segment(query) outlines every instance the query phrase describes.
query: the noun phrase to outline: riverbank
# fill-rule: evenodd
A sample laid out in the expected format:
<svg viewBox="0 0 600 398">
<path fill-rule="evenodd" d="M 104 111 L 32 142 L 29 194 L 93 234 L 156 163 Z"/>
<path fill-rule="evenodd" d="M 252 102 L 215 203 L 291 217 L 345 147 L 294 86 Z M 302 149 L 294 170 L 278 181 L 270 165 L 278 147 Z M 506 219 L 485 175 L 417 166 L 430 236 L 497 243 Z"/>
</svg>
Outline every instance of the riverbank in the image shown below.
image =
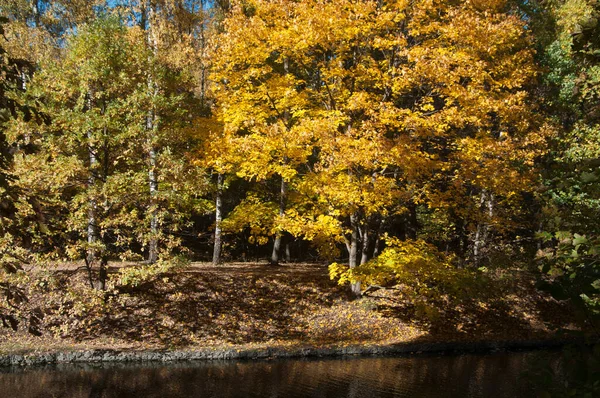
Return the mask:
<svg viewBox="0 0 600 398">
<path fill-rule="evenodd" d="M 85 362 L 25 367 L 0 368 L 0 391 L 7 397 L 63 397 L 84 398 L 100 396 L 118 398 L 145 398 L 213 396 L 234 398 L 263 397 L 304 397 L 308 396 L 339 397 L 351 396 L 377 398 L 405 396 L 459 398 L 466 397 L 527 398 L 540 395 L 545 386 L 539 379 L 522 376 L 535 372 L 537 363 L 543 363 L 554 369 L 563 369 L 566 362 L 560 350 L 543 349 L 539 350 L 519 350 L 466 354 L 447 354 L 354 356 L 311 358 L 300 358 L 180 361 L 176 362 L 129 362 L 95 363 Z M 558 383 L 564 379 L 557 377 Z"/>
<path fill-rule="evenodd" d="M 250 348 L 242 346 L 223 348 L 208 348 L 196 350 L 146 350 L 142 351 L 101 349 L 48 352 L 33 352 L 21 354 L 0 354 L 0 366 L 30 366 L 69 363 L 142 362 L 164 362 L 210 360 L 266 359 L 285 358 L 304 358 L 327 357 L 389 355 L 438 353 L 483 353 L 507 350 L 526 350 L 546 348 L 558 348 L 570 343 L 582 341 L 574 339 L 553 339 L 551 340 L 516 341 L 443 342 L 409 342 L 390 345 L 380 345 L 316 347 L 296 347 L 292 346 L 284 347 L 260 347 Z"/>
<path fill-rule="evenodd" d="M 474 351 L 552 346 L 564 344 L 557 331 L 564 330 L 587 332 L 587 328 L 567 302 L 560 302 L 535 289 L 535 275 L 519 270 L 505 270 L 488 273 L 484 295 L 460 298 L 443 297 L 430 305 L 436 312 L 424 311 L 405 299 L 395 290 L 374 292 L 361 300 L 351 300 L 346 289 L 329 280 L 326 266 L 311 264 L 291 264 L 275 267 L 264 264 L 238 263 L 215 267 L 197 262 L 183 271 L 163 275 L 136 285 L 115 289 L 111 297 L 87 296 L 83 271 L 75 267 L 46 271 L 44 290 L 32 291 L 30 301 L 43 316 L 39 336 L 33 336 L 23 327 L 16 330 L 0 329 L 0 366 L 74 362 L 131 361 L 158 361 L 320 356 L 400 354 L 415 352 Z M 111 272 L 116 275 L 120 265 L 112 265 Z"/>
</svg>

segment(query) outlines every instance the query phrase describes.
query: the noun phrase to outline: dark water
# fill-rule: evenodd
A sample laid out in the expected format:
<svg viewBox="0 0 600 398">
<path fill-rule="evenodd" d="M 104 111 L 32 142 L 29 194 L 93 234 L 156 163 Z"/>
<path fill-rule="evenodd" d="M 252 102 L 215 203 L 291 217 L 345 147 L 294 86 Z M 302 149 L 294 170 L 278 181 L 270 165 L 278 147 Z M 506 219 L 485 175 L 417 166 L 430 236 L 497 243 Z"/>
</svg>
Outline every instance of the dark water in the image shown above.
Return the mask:
<svg viewBox="0 0 600 398">
<path fill-rule="evenodd" d="M 537 395 L 520 375 L 535 361 L 558 362 L 561 354 L 557 352 L 507 352 L 485 355 L 423 356 L 413 357 L 373 357 L 334 359 L 196 362 L 168 364 L 148 364 L 126 365 L 121 364 L 63 365 L 39 368 L 21 369 L 0 368 L 0 397 L 125 397 L 129 398 L 174 397 L 361 397 L 369 398 L 390 397 L 529 397 Z"/>
</svg>

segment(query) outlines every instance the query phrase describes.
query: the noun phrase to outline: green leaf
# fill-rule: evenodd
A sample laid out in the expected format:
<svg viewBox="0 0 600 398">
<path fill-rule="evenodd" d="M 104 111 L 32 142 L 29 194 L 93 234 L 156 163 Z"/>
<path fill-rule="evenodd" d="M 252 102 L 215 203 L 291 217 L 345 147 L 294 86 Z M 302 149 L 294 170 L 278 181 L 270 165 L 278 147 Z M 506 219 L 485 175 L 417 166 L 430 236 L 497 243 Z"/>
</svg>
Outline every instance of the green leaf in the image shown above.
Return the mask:
<svg viewBox="0 0 600 398">
<path fill-rule="evenodd" d="M 574 279 L 576 278 L 577 274 L 577 272 L 574 272 L 569 275 L 569 279 L 573 280 Z"/>
<path fill-rule="evenodd" d="M 583 172 L 581 175 L 581 181 L 585 183 L 591 183 L 600 180 L 600 176 L 599 176 L 594 172 Z"/>
<path fill-rule="evenodd" d="M 580 235 L 576 233 L 574 234 L 573 245 L 578 246 L 582 244 L 586 244 L 588 241 L 588 240 L 586 236 L 584 236 Z"/>
<path fill-rule="evenodd" d="M 552 240 L 553 239 L 553 235 L 549 232 L 545 231 L 541 232 L 536 232 L 535 236 L 537 240 L 538 239 L 542 240 L 543 242 L 547 242 Z"/>
<path fill-rule="evenodd" d="M 572 233 L 568 231 L 557 231 L 555 234 L 556 239 L 561 240 L 571 239 L 572 237 Z"/>
</svg>

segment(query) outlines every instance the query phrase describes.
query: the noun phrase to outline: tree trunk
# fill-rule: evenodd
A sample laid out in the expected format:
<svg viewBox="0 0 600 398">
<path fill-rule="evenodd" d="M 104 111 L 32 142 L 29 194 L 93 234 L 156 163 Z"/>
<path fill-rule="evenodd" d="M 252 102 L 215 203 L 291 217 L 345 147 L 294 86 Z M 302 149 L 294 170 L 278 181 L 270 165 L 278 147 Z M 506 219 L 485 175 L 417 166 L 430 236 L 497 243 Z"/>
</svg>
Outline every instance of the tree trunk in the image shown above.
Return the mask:
<svg viewBox="0 0 600 398">
<path fill-rule="evenodd" d="M 482 245 L 481 235 L 482 236 L 483 235 L 482 228 L 483 230 L 483 226 L 480 222 L 477 226 L 477 227 L 474 240 L 473 249 L 473 255 L 474 265 L 476 266 L 479 264 L 480 260 L 480 249 Z"/>
<path fill-rule="evenodd" d="M 26 70 L 21 70 L 21 88 L 23 92 L 27 91 L 27 73 L 24 71 Z"/>
<path fill-rule="evenodd" d="M 372 258 L 376 258 L 379 254 L 380 247 L 381 243 L 381 234 L 385 220 L 384 218 L 381 218 L 378 223 L 377 229 L 373 241 L 374 239 L 374 246 L 372 254 Z"/>
<path fill-rule="evenodd" d="M 481 261 L 481 250 L 487 245 L 490 223 L 493 216 L 493 194 L 489 193 L 484 189 L 481 194 L 480 207 L 482 209 L 486 208 L 487 212 L 487 220 L 481 221 L 478 223 L 473 244 L 473 261 L 475 266 L 479 265 Z"/>
<path fill-rule="evenodd" d="M 94 192 L 89 192 L 94 190 L 96 181 L 95 174 L 97 169 L 98 163 L 95 146 L 93 140 L 93 134 L 91 130 L 87 130 L 87 135 L 88 142 L 89 164 L 88 191 L 89 197 L 88 212 L 87 235 L 88 248 L 86 258 L 86 265 L 91 269 L 95 261 L 96 253 L 93 247 L 97 241 L 97 226 L 96 221 L 97 203 Z M 87 102 L 88 112 L 91 112 L 93 103 L 93 94 L 90 90 L 88 94 L 88 98 Z"/>
<path fill-rule="evenodd" d="M 357 216 L 353 213 L 350 217 L 351 228 L 352 230 L 350 243 L 349 248 L 349 268 L 352 269 L 357 266 L 358 237 Z M 351 291 L 356 297 L 360 297 L 361 293 L 360 282 L 351 283 Z"/>
<path fill-rule="evenodd" d="M 361 258 L 360 265 L 362 265 L 366 263 L 369 259 L 369 246 L 370 240 L 369 229 L 367 224 L 365 224 L 362 230 L 361 243 L 362 243 L 361 250 Z"/>
<path fill-rule="evenodd" d="M 106 284 L 108 268 L 107 266 L 108 262 L 107 257 L 103 256 L 100 262 L 100 265 L 98 275 L 98 282 L 97 289 L 100 290 L 106 290 Z"/>
<path fill-rule="evenodd" d="M 485 225 L 484 234 L 482 238 L 482 242 L 486 245 L 490 244 L 489 243 L 489 237 L 492 225 L 492 220 L 494 212 L 494 195 L 490 192 L 487 196 L 487 220 Z"/>
<path fill-rule="evenodd" d="M 278 232 L 275 237 L 273 248 L 271 256 L 271 264 L 274 265 L 278 265 L 279 263 L 279 255 L 281 244 L 282 235 Z"/>
<path fill-rule="evenodd" d="M 150 213 L 150 237 L 148 245 L 148 262 L 152 264 L 158 260 L 158 204 L 156 199 L 158 192 L 157 167 L 157 154 L 154 145 L 154 137 L 157 126 L 156 113 L 153 105 L 146 117 L 146 128 L 148 136 L 148 154 L 149 168 L 148 175 L 149 181 L 150 203 L 149 209 Z M 152 20 L 155 11 L 152 2 L 149 2 L 147 19 L 148 23 L 147 36 L 147 42 L 152 51 L 156 56 L 157 46 L 156 39 L 153 35 Z M 148 81 L 147 83 L 149 92 L 155 97 L 157 93 L 157 88 L 151 72 L 148 72 Z"/>
<path fill-rule="evenodd" d="M 282 240 L 282 232 L 277 232 L 275 236 L 271 258 L 271 265 L 279 265 L 280 252 Z M 280 194 L 279 218 L 281 218 L 285 215 L 286 205 L 287 188 L 285 180 L 282 175 L 281 179 Z M 282 118 L 287 131 L 289 131 L 289 120 L 290 116 L 288 111 L 286 109 L 283 113 Z M 284 58 L 284 76 L 289 73 L 289 60 L 288 57 Z M 288 160 L 284 157 L 284 163 Z"/>
<path fill-rule="evenodd" d="M 222 219 L 222 194 L 223 178 L 223 174 L 219 173 L 217 176 L 217 188 L 215 202 L 215 222 L 214 243 L 213 256 L 212 260 L 212 264 L 215 265 L 219 264 L 221 260 L 222 234 L 222 229 L 221 225 Z"/>
<path fill-rule="evenodd" d="M 104 141 L 102 146 L 103 150 L 102 180 L 103 181 L 107 181 L 110 169 L 110 149 L 108 141 L 108 131 L 106 125 L 103 129 L 103 139 Z M 106 250 L 103 250 L 101 254 L 98 275 L 98 284 L 97 288 L 100 290 L 106 290 L 106 285 L 108 270 L 108 256 Z M 103 247 L 106 248 L 107 244 L 104 237 L 98 234 L 98 239 L 102 239 Z M 103 100 L 101 111 L 103 116 L 106 111 L 106 105 Z M 106 210 L 109 206 L 106 197 L 105 200 L 104 207 Z"/>
<path fill-rule="evenodd" d="M 158 191 L 158 183 L 156 175 L 156 154 L 155 150 L 151 145 L 149 152 L 149 160 L 150 164 L 148 176 L 149 176 L 149 186 L 151 202 L 150 203 L 150 237 L 148 249 L 148 262 L 152 264 L 156 262 L 158 258 L 158 230 L 157 203 L 156 198 Z"/>
<path fill-rule="evenodd" d="M 36 28 L 40 26 L 40 19 L 39 4 L 39 0 L 32 0 L 31 5 L 32 12 L 34 21 L 34 25 Z"/>
<path fill-rule="evenodd" d="M 278 265 L 279 263 L 280 251 L 282 239 L 282 233 L 277 231 L 275 238 L 271 258 L 271 265 Z M 285 214 L 286 206 L 287 188 L 287 184 L 282 176 L 280 190 L 280 196 L 279 217 L 283 218 Z"/>
<path fill-rule="evenodd" d="M 290 247 L 289 236 L 287 240 L 286 238 L 285 249 L 285 261 L 289 263 L 290 261 L 291 263 L 291 252 Z"/>
</svg>

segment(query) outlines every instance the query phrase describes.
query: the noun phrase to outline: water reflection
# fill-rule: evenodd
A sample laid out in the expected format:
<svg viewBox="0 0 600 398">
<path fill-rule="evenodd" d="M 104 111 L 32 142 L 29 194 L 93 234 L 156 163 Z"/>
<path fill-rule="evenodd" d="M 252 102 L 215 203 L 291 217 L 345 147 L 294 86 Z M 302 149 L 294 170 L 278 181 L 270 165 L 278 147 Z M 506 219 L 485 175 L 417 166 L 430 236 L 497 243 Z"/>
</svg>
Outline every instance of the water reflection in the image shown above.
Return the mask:
<svg viewBox="0 0 600 398">
<path fill-rule="evenodd" d="M 531 397 L 533 392 L 525 388 L 520 376 L 535 355 L 541 355 L 548 361 L 559 361 L 559 354 L 551 352 L 536 353 L 522 352 L 482 355 L 398 357 L 358 358 L 308 360 L 222 361 L 164 364 L 140 364 L 134 365 L 112 364 L 64 365 L 27 369 L 0 369 L 0 397 L 101 397 L 105 398 L 128 397 L 313 397 L 363 397 L 367 398 L 404 397 Z"/>
</svg>

